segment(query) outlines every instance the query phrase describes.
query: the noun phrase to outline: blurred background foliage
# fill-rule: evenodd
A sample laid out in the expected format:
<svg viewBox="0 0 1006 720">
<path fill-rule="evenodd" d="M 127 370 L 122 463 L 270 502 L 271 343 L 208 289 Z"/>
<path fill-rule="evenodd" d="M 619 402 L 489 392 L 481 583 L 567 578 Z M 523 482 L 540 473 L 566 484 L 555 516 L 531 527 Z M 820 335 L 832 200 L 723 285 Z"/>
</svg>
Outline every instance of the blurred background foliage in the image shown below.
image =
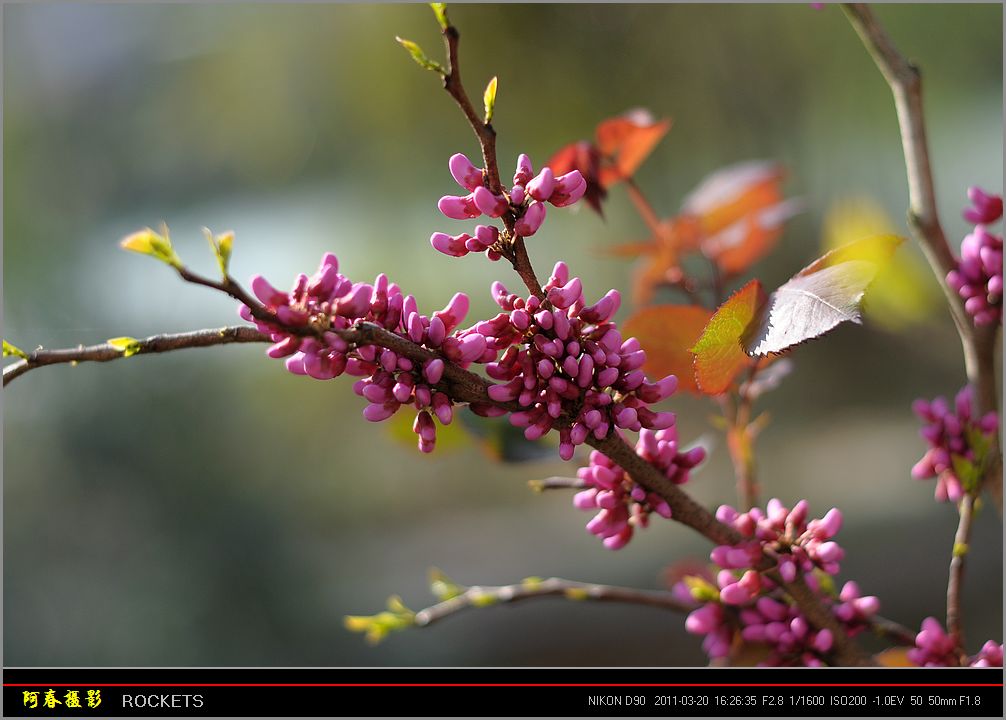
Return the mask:
<svg viewBox="0 0 1006 720">
<path fill-rule="evenodd" d="M 4 657 L 12 665 L 667 665 L 704 663 L 698 641 L 684 632 L 682 618 L 650 609 L 546 601 L 470 612 L 428 629 L 397 634 L 374 649 L 342 627 L 342 615 L 375 613 L 397 591 L 413 609 L 430 603 L 425 570 L 435 564 L 463 584 L 503 583 L 538 574 L 659 588 L 669 562 L 708 554 L 706 541 L 671 523 L 657 523 L 616 554 L 600 547 L 565 493 L 532 494 L 525 481 L 574 471 L 554 456 L 522 464 L 498 464 L 492 444 L 465 442 L 422 457 L 390 427 L 366 424 L 347 381 L 323 384 L 290 375 L 255 347 L 232 346 L 98 365 L 42 369 L 4 390 Z M 25 4 L 4 6 L 4 336 L 26 350 L 233 323 L 233 302 L 183 284 L 164 268 L 117 250 L 116 240 L 141 226 L 167 220 L 181 256 L 194 268 L 213 270 L 200 226 L 237 231 L 233 269 L 238 278 L 260 271 L 281 285 L 332 249 L 350 276 L 363 281 L 383 270 L 432 310 L 460 289 L 473 296 L 473 316 L 490 312 L 489 281 L 512 281 L 506 268 L 473 258 L 452 261 L 428 248 L 430 231 L 457 227 L 436 212 L 436 198 L 455 189 L 445 166 L 452 151 L 478 155 L 473 136 L 434 76 L 419 69 L 393 41 L 403 34 L 439 58 L 437 26 L 426 6 Z M 657 209 L 669 216 L 703 176 L 721 166 L 750 158 L 777 158 L 788 167 L 787 193 L 803 197 L 807 210 L 791 222 L 776 252 L 752 269 L 769 285 L 781 283 L 850 226 L 886 224 L 903 234 L 907 191 L 890 93 L 838 9 L 792 5 L 459 5 L 450 10 L 462 33 L 463 72 L 475 97 L 492 74 L 500 77 L 495 121 L 504 172 L 521 151 L 540 164 L 562 144 L 591 135 L 598 121 L 639 105 L 675 119 L 674 128 L 637 175 Z M 908 470 L 924 449 L 908 406 L 913 397 L 952 393 L 963 383 L 960 346 L 929 274 L 910 290 L 920 295 L 893 321 L 846 327 L 795 352 L 796 372 L 760 404 L 774 416 L 759 445 L 764 497 L 809 498 L 817 515 L 838 504 L 845 512 L 843 574 L 882 598 L 884 614 L 915 627 L 925 615 L 942 615 L 955 512 L 932 501 L 932 484 L 912 481 Z M 922 66 L 940 208 L 952 239 L 966 232 L 959 213 L 969 183 L 1002 190 L 1002 8 L 998 5 L 886 5 L 877 11 L 902 49 Z M 529 247 L 540 272 L 562 257 L 583 277 L 590 296 L 630 285 L 632 263 L 603 256 L 599 249 L 648 234 L 619 186 L 600 220 L 590 212 L 555 212 Z M 968 574 L 969 638 L 1001 637 L 1001 523 L 992 511 L 978 517 Z M 729 459 L 722 441 L 689 489 L 709 507 L 735 499 Z M 683 396 L 671 399 L 685 440 L 709 433 L 710 403 Z"/>
</svg>

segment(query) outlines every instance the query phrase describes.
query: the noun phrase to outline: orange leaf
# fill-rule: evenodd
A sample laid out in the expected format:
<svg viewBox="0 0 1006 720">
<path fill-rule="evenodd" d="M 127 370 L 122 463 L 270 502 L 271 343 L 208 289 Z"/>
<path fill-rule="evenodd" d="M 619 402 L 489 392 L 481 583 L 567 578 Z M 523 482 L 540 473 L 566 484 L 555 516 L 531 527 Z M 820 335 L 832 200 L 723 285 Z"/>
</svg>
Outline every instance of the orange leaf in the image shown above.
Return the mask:
<svg viewBox="0 0 1006 720">
<path fill-rule="evenodd" d="M 799 210 L 794 200 L 785 200 L 780 186 L 784 175 L 782 167 L 774 162 L 752 161 L 729 166 L 707 176 L 683 202 L 683 213 L 699 218 L 703 234 L 702 251 L 719 265 L 727 275 L 740 273 L 771 250 L 780 236 L 784 222 Z"/>
<path fill-rule="evenodd" d="M 700 392 L 696 385 L 693 370 L 694 357 L 689 348 L 697 341 L 712 316 L 711 310 L 698 306 L 686 306 L 666 305 L 647 308 L 636 313 L 627 320 L 623 327 L 625 335 L 636 336 L 646 353 L 647 360 L 643 367 L 644 371 L 653 378 L 661 378 L 670 374 L 677 375 L 681 389 L 694 393 Z"/>
<path fill-rule="evenodd" d="M 711 318 L 691 351 L 695 354 L 694 369 L 697 386 L 706 395 L 717 395 L 726 391 L 740 371 L 752 362 L 741 346 L 741 338 L 767 298 L 759 281 L 755 279 L 747 283 L 718 308 Z"/>
<path fill-rule="evenodd" d="M 648 111 L 636 109 L 618 117 L 603 121 L 596 128 L 597 146 L 601 154 L 610 159 L 612 165 L 601 170 L 600 183 L 606 187 L 626 178 L 631 177 L 671 127 L 671 119 L 656 121 Z"/>
</svg>

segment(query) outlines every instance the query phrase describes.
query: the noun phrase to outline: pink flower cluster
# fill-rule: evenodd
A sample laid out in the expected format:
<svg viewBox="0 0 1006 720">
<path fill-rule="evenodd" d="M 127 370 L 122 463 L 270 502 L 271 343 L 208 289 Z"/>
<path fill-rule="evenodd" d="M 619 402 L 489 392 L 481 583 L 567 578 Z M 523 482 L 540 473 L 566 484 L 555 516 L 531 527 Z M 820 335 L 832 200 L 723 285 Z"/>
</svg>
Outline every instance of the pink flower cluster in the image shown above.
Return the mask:
<svg viewBox="0 0 1006 720">
<path fill-rule="evenodd" d="M 437 389 L 445 368 L 444 358 L 432 358 L 421 364 L 387 349 L 372 345 L 350 345 L 335 331 L 347 329 L 359 321 L 372 322 L 426 347 L 462 367 L 495 358 L 496 353 L 487 349 L 485 339 L 477 333 L 454 331 L 468 312 L 469 298 L 461 292 L 455 295 L 444 309 L 429 316 L 419 314 L 414 296 L 406 295 L 382 273 L 373 284 L 354 283 L 339 273 L 337 256 L 327 252 L 314 276 L 298 275 L 290 292 L 277 291 L 262 275 L 253 277 L 250 285 L 256 297 L 284 327 L 255 319 L 246 305 L 240 308 L 241 317 L 255 324 L 275 342 L 266 352 L 272 358 L 286 358 L 286 367 L 292 373 L 326 381 L 344 374 L 360 377 L 353 389 L 369 402 L 362 415 L 372 423 L 389 418 L 404 405 L 413 405 L 418 412 L 413 426 L 421 452 L 432 452 L 436 437 L 435 417 L 445 426 L 453 420 L 453 404 L 449 397 Z M 321 337 L 297 334 L 288 328 L 321 328 Z"/>
<path fill-rule="evenodd" d="M 454 180 L 469 193 L 463 196 L 443 196 L 438 203 L 438 208 L 446 217 L 459 220 L 475 219 L 483 215 L 496 219 L 508 213 L 513 220 L 515 234 L 524 237 L 534 235 L 543 223 L 546 213 L 546 201 L 557 207 L 570 206 L 582 197 L 586 189 L 586 182 L 577 169 L 556 177 L 550 168 L 544 167 L 536 176 L 529 158 L 523 154 L 519 156 L 511 188 L 498 195 L 487 188 L 485 170 L 476 167 L 465 155 L 458 153 L 450 157 L 449 168 Z M 465 233 L 453 236 L 440 232 L 433 233 L 430 239 L 431 245 L 440 252 L 455 257 L 461 257 L 471 252 L 485 252 L 491 260 L 498 260 L 501 256 L 497 245 L 501 232 L 496 226 L 478 225 L 472 235 Z"/>
<path fill-rule="evenodd" d="M 961 257 L 956 268 L 948 273 L 946 281 L 965 301 L 965 308 L 973 317 L 976 325 L 998 324 L 1002 319 L 1003 273 L 1003 237 L 989 232 L 987 226 L 999 220 L 1003 213 L 1003 201 L 1001 196 L 988 193 L 977 187 L 970 187 L 967 192 L 973 206 L 963 211 L 964 219 L 977 225 L 973 232 L 964 237 L 961 247 Z"/>
<path fill-rule="evenodd" d="M 799 501 L 791 511 L 776 500 L 771 500 L 763 513 L 758 507 L 743 513 L 722 505 L 717 514 L 721 521 L 729 523 L 754 541 L 737 547 L 721 546 L 712 550 L 711 557 L 716 566 L 715 585 L 702 581 L 692 587 L 685 581 L 675 585 L 675 593 L 683 599 L 702 602 L 686 619 L 686 631 L 704 636 L 703 647 L 709 657 L 714 659 L 728 656 L 736 633 L 747 643 L 766 646 L 767 655 L 759 664 L 775 666 L 790 665 L 819 666 L 827 663 L 835 639 L 829 629 L 814 630 L 802 612 L 781 592 L 776 583 L 752 567 L 761 558 L 761 547 L 777 556 L 786 556 L 779 563 L 779 570 L 784 579 L 791 582 L 800 571 L 806 583 L 830 609 L 850 637 L 862 631 L 879 608 L 879 600 L 873 596 L 862 596 L 856 582 L 846 582 L 836 598 L 823 588 L 819 572 L 835 575 L 842 550 L 830 539 L 841 526 L 841 513 L 834 508 L 820 520 L 806 521 L 808 507 L 806 501 Z"/>
<path fill-rule="evenodd" d="M 998 429 L 998 419 L 995 412 L 990 412 L 980 418 L 976 417 L 973 406 L 973 392 L 971 386 L 967 386 L 957 393 L 952 409 L 945 398 L 939 397 L 930 402 L 922 399 L 916 400 L 912 406 L 914 413 L 925 423 L 919 433 L 929 445 L 929 449 L 913 467 L 911 473 L 914 478 L 922 480 L 937 477 L 935 497 L 939 502 L 957 502 L 963 497 L 966 490 L 954 467 L 954 458 L 979 465 L 985 460 L 977 456 L 973 444 L 977 438 L 994 435 Z"/>
<path fill-rule="evenodd" d="M 599 510 L 587 526 L 587 530 L 601 538 L 605 547 L 615 550 L 625 546 L 633 536 L 634 527 L 644 528 L 648 525 L 650 513 L 655 513 L 665 518 L 671 518 L 671 509 L 664 499 L 633 482 L 624 470 L 599 451 L 592 451 L 588 466 L 579 469 L 577 475 L 588 487 L 574 496 L 574 506 L 583 510 Z M 683 452 L 679 449 L 676 425 L 658 430 L 641 429 L 636 446 L 636 453 L 659 469 L 675 483 L 682 484 L 689 480 L 689 471 L 705 459 L 705 449 L 699 446 Z"/>
<path fill-rule="evenodd" d="M 764 549 L 777 558 L 780 576 L 787 582 L 792 582 L 800 574 L 807 576 L 817 567 L 830 575 L 837 574 L 844 551 L 833 539 L 842 525 L 842 513 L 836 508 L 832 508 L 820 519 L 807 520 L 809 506 L 806 500 L 798 501 L 791 510 L 776 499 L 768 501 L 765 512 L 758 507 L 742 513 L 728 505 L 721 505 L 715 515 L 723 523 L 731 525 L 749 540 L 737 546 L 717 546 L 711 553 L 711 560 L 721 567 L 732 570 L 752 569 L 762 559 Z M 721 589 L 721 597 L 726 604 L 739 605 L 749 601 L 759 593 L 763 579 L 758 573 L 751 570 Z"/>
<path fill-rule="evenodd" d="M 547 299 L 543 302 L 533 295 L 523 298 L 511 293 L 499 281 L 492 284 L 492 296 L 504 312 L 473 327 L 486 337 L 487 347 L 504 352 L 500 358 L 486 366 L 487 375 L 501 383 L 488 388 L 489 396 L 498 403 L 515 402 L 522 408 L 509 416 L 513 426 L 525 428 L 525 436 L 532 440 L 544 436 L 565 414 L 571 422 L 560 430 L 560 457 L 571 460 L 576 446 L 585 442 L 589 435 L 602 440 L 616 427 L 638 432 L 642 427 L 656 430 L 672 426 L 676 417 L 670 412 L 654 412 L 647 407 L 670 396 L 677 388 L 677 379 L 672 374 L 655 383 L 648 382 L 641 368 L 647 358 L 636 338 L 624 340 L 611 318 L 620 305 L 620 294 L 613 289 L 593 305 L 585 305 L 580 278 L 570 278 L 567 264 L 558 262 L 544 288 Z"/>
<path fill-rule="evenodd" d="M 955 667 L 960 665 L 962 657 L 958 652 L 954 638 L 945 631 L 941 623 L 933 617 L 927 617 L 922 621 L 920 630 L 915 639 L 915 647 L 906 652 L 908 659 L 917 666 L 926 667 Z M 1003 667 L 1003 645 L 990 640 L 985 643 L 977 654 L 966 659 L 966 665 L 970 667 Z"/>
</svg>

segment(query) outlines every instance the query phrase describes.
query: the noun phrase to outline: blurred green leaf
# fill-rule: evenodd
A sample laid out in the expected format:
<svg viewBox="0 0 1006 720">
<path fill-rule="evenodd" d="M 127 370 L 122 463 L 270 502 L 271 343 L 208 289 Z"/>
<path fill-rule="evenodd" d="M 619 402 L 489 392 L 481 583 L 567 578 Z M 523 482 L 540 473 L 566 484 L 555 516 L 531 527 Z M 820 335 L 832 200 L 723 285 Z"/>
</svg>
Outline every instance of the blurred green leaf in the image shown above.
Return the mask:
<svg viewBox="0 0 1006 720">
<path fill-rule="evenodd" d="M 450 578 L 438 568 L 431 568 L 429 572 L 430 592 L 441 601 L 449 600 L 462 594 L 465 589 Z"/>
</svg>

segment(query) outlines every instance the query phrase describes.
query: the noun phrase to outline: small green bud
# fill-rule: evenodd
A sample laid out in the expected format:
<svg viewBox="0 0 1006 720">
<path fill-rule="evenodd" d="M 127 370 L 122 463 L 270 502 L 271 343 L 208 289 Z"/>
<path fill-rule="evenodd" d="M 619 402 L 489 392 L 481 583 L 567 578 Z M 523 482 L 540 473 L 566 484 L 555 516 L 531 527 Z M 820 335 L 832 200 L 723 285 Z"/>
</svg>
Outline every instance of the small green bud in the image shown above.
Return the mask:
<svg viewBox="0 0 1006 720">
<path fill-rule="evenodd" d="M 126 237 L 120 242 L 120 246 L 126 250 L 153 257 L 176 268 L 182 268 L 182 262 L 175 252 L 171 244 L 167 226 L 162 226 L 162 233 L 158 233 L 149 228 L 138 231 Z"/>
<path fill-rule="evenodd" d="M 495 75 L 488 83 L 484 92 L 485 124 L 489 125 L 492 121 L 494 113 L 498 80 Z"/>
<path fill-rule="evenodd" d="M 419 45 L 414 42 L 396 36 L 396 41 L 410 53 L 415 62 L 425 69 L 437 72 L 444 76 L 447 74 L 445 69 L 438 63 L 428 58 Z"/>
<path fill-rule="evenodd" d="M 138 352 L 141 348 L 140 343 L 137 339 L 130 337 L 118 337 L 107 340 L 107 344 L 111 346 L 122 353 L 124 357 L 130 357 Z"/>
<path fill-rule="evenodd" d="M 449 21 L 447 15 L 446 3 L 430 3 L 430 5 L 442 30 L 446 30 L 449 26 Z"/>
</svg>

